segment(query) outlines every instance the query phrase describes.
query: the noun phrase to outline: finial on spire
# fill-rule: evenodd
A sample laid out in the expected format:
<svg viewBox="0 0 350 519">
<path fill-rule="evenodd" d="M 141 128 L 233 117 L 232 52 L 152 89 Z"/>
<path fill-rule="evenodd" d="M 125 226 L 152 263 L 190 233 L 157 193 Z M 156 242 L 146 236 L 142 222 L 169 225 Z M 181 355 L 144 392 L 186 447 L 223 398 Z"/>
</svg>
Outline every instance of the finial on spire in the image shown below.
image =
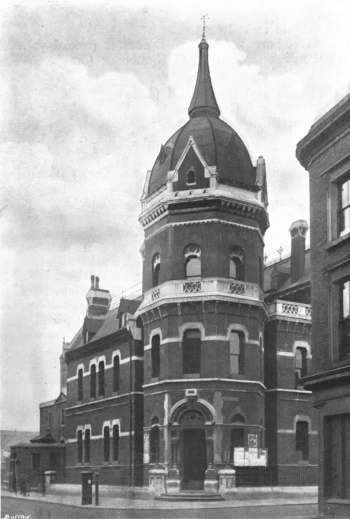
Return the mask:
<svg viewBox="0 0 350 519">
<path fill-rule="evenodd" d="M 202 25 L 203 23 L 202 32 L 202 39 L 206 40 L 206 20 L 210 18 L 209 17 L 207 13 L 201 15 Z"/>
</svg>

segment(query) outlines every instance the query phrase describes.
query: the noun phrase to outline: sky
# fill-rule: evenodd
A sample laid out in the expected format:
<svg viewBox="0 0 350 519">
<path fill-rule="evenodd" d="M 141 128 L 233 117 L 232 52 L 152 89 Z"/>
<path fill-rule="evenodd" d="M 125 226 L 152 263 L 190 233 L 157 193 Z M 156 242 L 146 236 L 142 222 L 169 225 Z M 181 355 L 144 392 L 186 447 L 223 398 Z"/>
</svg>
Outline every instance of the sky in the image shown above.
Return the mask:
<svg viewBox="0 0 350 519">
<path fill-rule="evenodd" d="M 348 28 L 350 5 L 346 0 L 260 1 L 247 0 L 243 2 L 195 0 L 91 1 L 19 1 L 1 4 L 0 77 L 0 223 L 2 288 L 0 294 L 1 384 L 1 428 L 6 429 L 38 430 L 38 402 L 55 398 L 59 392 L 59 358 L 63 337 L 70 340 L 82 323 L 86 308 L 85 298 L 91 274 L 100 275 L 101 287 L 109 289 L 116 299 L 123 293 L 131 295 L 140 288 L 142 230 L 138 220 L 142 187 L 147 170 L 151 169 L 161 146 L 175 130 L 185 123 L 196 77 L 202 14 L 208 13 L 207 34 L 212 81 L 222 116 L 242 137 L 255 164 L 259 155 L 264 155 L 267 166 L 270 225 L 265 237 L 265 251 L 270 262 L 281 245 L 286 255 L 290 249 L 289 225 L 296 219 L 309 218 L 308 175 L 295 158 L 295 147 L 314 121 L 350 91 L 350 32 Z"/>
</svg>

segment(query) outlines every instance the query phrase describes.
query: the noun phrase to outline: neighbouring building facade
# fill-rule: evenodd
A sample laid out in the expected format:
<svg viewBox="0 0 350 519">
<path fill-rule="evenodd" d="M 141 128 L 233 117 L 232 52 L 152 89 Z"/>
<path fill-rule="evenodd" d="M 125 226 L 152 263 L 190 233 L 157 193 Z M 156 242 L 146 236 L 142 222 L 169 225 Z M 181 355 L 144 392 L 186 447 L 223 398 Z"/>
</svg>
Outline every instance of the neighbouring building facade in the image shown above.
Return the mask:
<svg viewBox="0 0 350 519">
<path fill-rule="evenodd" d="M 135 300 L 122 299 L 118 307 L 112 309 L 110 292 L 99 287 L 99 278 L 93 275 L 87 297 L 87 313 L 81 328 L 69 344 L 65 343 L 61 364 L 61 385 L 66 388 L 64 435 L 65 455 L 65 482 L 80 482 L 82 469 L 98 470 L 102 484 L 144 485 L 158 477 L 167 493 L 177 493 L 183 490 L 217 492 L 220 475 L 235 473 L 236 485 L 282 485 L 315 484 L 317 480 L 317 415 L 312 406 L 310 390 L 304 390 L 302 378 L 308 374 L 311 357 L 310 252 L 305 250 L 306 222 L 300 219 L 290 226 L 292 256 L 264 266 L 264 234 L 269 224 L 265 160 L 260 156 L 254 166 L 246 147 L 235 131 L 221 119 L 209 72 L 207 43 L 204 37 L 199 45 L 199 64 L 197 80 L 189 109 L 189 119 L 161 148 L 152 170 L 147 173 L 142 195 L 140 222 L 144 229 L 142 294 Z"/>
<path fill-rule="evenodd" d="M 297 156 L 302 165 L 308 170 L 310 179 L 312 287 L 312 303 L 313 313 L 312 336 L 313 351 L 312 374 L 307 379 L 307 388 L 313 390 L 315 406 L 320 415 L 320 449 L 319 460 L 320 464 L 319 497 L 321 511 L 332 516 L 339 514 L 345 517 L 350 516 L 350 94 L 311 126 L 309 133 L 297 144 Z"/>
</svg>

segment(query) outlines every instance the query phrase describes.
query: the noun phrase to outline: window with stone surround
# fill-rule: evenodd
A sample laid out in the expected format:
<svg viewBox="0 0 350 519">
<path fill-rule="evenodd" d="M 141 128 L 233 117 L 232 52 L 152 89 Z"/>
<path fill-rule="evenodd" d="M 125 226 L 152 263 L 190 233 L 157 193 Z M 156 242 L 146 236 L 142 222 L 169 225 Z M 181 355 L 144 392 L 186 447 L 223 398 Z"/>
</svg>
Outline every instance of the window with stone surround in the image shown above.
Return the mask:
<svg viewBox="0 0 350 519">
<path fill-rule="evenodd" d="M 197 278 L 201 277 L 201 250 L 199 246 L 195 244 L 191 244 L 186 247 L 184 251 L 185 265 L 185 277 L 190 279 L 191 278 Z"/>
<path fill-rule="evenodd" d="M 152 337 L 151 349 L 152 377 L 155 378 L 160 376 L 160 335 L 156 335 Z"/>
<path fill-rule="evenodd" d="M 77 459 L 78 463 L 82 463 L 83 459 L 83 434 L 82 430 L 78 430 L 77 433 Z"/>
<path fill-rule="evenodd" d="M 340 297 L 339 306 L 339 359 L 342 360 L 350 357 L 350 278 L 340 283 L 339 292 L 339 299 Z"/>
<path fill-rule="evenodd" d="M 120 362 L 119 355 L 116 355 L 113 359 L 113 392 L 117 392 L 119 391 L 120 381 Z"/>
<path fill-rule="evenodd" d="M 229 341 L 229 358 L 230 374 L 231 376 L 244 373 L 244 336 L 242 332 L 234 331 L 234 330 L 230 332 Z"/>
<path fill-rule="evenodd" d="M 83 369 L 79 369 L 78 372 L 78 401 L 82 401 L 83 399 Z"/>
<path fill-rule="evenodd" d="M 200 330 L 196 329 L 189 329 L 184 332 L 182 344 L 183 356 L 183 375 L 196 375 L 200 374 L 201 354 L 201 335 Z"/>
<path fill-rule="evenodd" d="M 346 234 L 350 233 L 350 178 L 347 178 L 338 185 L 338 233 L 340 237 Z"/>
<path fill-rule="evenodd" d="M 308 422 L 300 420 L 296 422 L 296 450 L 299 454 L 300 460 L 307 461 L 309 458 L 309 426 Z"/>
<path fill-rule="evenodd" d="M 96 365 L 94 364 L 92 364 L 90 368 L 90 397 L 92 398 L 96 398 Z"/>
<path fill-rule="evenodd" d="M 104 365 L 104 361 L 100 361 L 99 363 L 98 374 L 98 395 L 100 396 L 104 396 L 105 394 L 105 382 Z"/>
<path fill-rule="evenodd" d="M 90 461 L 90 431 L 88 428 L 86 431 L 85 429 L 84 442 L 84 459 L 85 463 L 89 463 Z"/>
<path fill-rule="evenodd" d="M 103 430 L 103 435 L 104 455 L 104 461 L 107 462 L 109 461 L 110 455 L 110 430 L 109 426 L 105 426 Z"/>
<path fill-rule="evenodd" d="M 160 254 L 158 253 L 154 255 L 152 261 L 152 285 L 153 287 L 158 286 L 159 282 L 160 266 Z"/>
<path fill-rule="evenodd" d="M 303 347 L 297 347 L 295 351 L 295 389 L 303 389 L 303 385 L 302 378 L 307 375 L 307 349 Z"/>
<path fill-rule="evenodd" d="M 236 246 L 232 248 L 229 261 L 229 277 L 233 279 L 244 280 L 244 252 L 240 247 Z"/>
<path fill-rule="evenodd" d="M 119 459 L 119 427 L 118 425 L 114 425 L 113 428 L 113 461 L 118 461 Z"/>
</svg>

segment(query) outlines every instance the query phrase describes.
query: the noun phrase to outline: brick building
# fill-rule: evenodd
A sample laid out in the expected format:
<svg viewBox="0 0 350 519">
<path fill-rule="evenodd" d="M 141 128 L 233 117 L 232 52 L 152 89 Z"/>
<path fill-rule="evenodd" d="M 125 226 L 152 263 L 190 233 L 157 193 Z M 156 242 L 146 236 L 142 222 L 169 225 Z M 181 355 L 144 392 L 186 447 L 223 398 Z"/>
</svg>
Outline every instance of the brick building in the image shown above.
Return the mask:
<svg viewBox="0 0 350 519">
<path fill-rule="evenodd" d="M 313 316 L 312 335 L 313 353 L 312 374 L 307 380 L 307 387 L 313 391 L 315 403 L 320 415 L 320 490 L 319 495 L 321 512 L 349 517 L 350 513 L 350 314 L 349 306 L 350 294 L 350 97 L 349 94 L 314 124 L 307 135 L 297 145 L 297 156 L 302 165 L 309 171 L 310 184 L 312 284 L 312 300 Z"/>
<path fill-rule="evenodd" d="M 163 144 L 151 171 L 147 174 L 142 196 L 140 222 L 144 229 L 142 294 L 137 300 L 121 300 L 118 308 L 111 308 L 110 292 L 100 288 L 98 278 L 93 275 L 87 297 L 87 313 L 82 326 L 66 349 L 61 365 L 64 380 L 66 372 L 67 399 L 65 419 L 66 482 L 79 482 L 82 469 L 98 470 L 102 484 L 147 485 L 153 474 L 163 475 L 166 491 L 194 490 L 217 491 L 220 471 L 235 469 L 237 485 L 278 484 L 315 484 L 317 476 L 317 421 L 311 403 L 311 393 L 303 388 L 302 377 L 306 375 L 311 357 L 310 340 L 311 319 L 309 253 L 305 248 L 306 221 L 298 221 L 291 225 L 292 256 L 264 267 L 264 235 L 269 223 L 265 161 L 261 156 L 254 167 L 245 145 L 236 132 L 221 119 L 209 72 L 207 43 L 204 37 L 199 45 L 199 68 L 194 92 L 189 108 L 189 120 Z"/>
</svg>

